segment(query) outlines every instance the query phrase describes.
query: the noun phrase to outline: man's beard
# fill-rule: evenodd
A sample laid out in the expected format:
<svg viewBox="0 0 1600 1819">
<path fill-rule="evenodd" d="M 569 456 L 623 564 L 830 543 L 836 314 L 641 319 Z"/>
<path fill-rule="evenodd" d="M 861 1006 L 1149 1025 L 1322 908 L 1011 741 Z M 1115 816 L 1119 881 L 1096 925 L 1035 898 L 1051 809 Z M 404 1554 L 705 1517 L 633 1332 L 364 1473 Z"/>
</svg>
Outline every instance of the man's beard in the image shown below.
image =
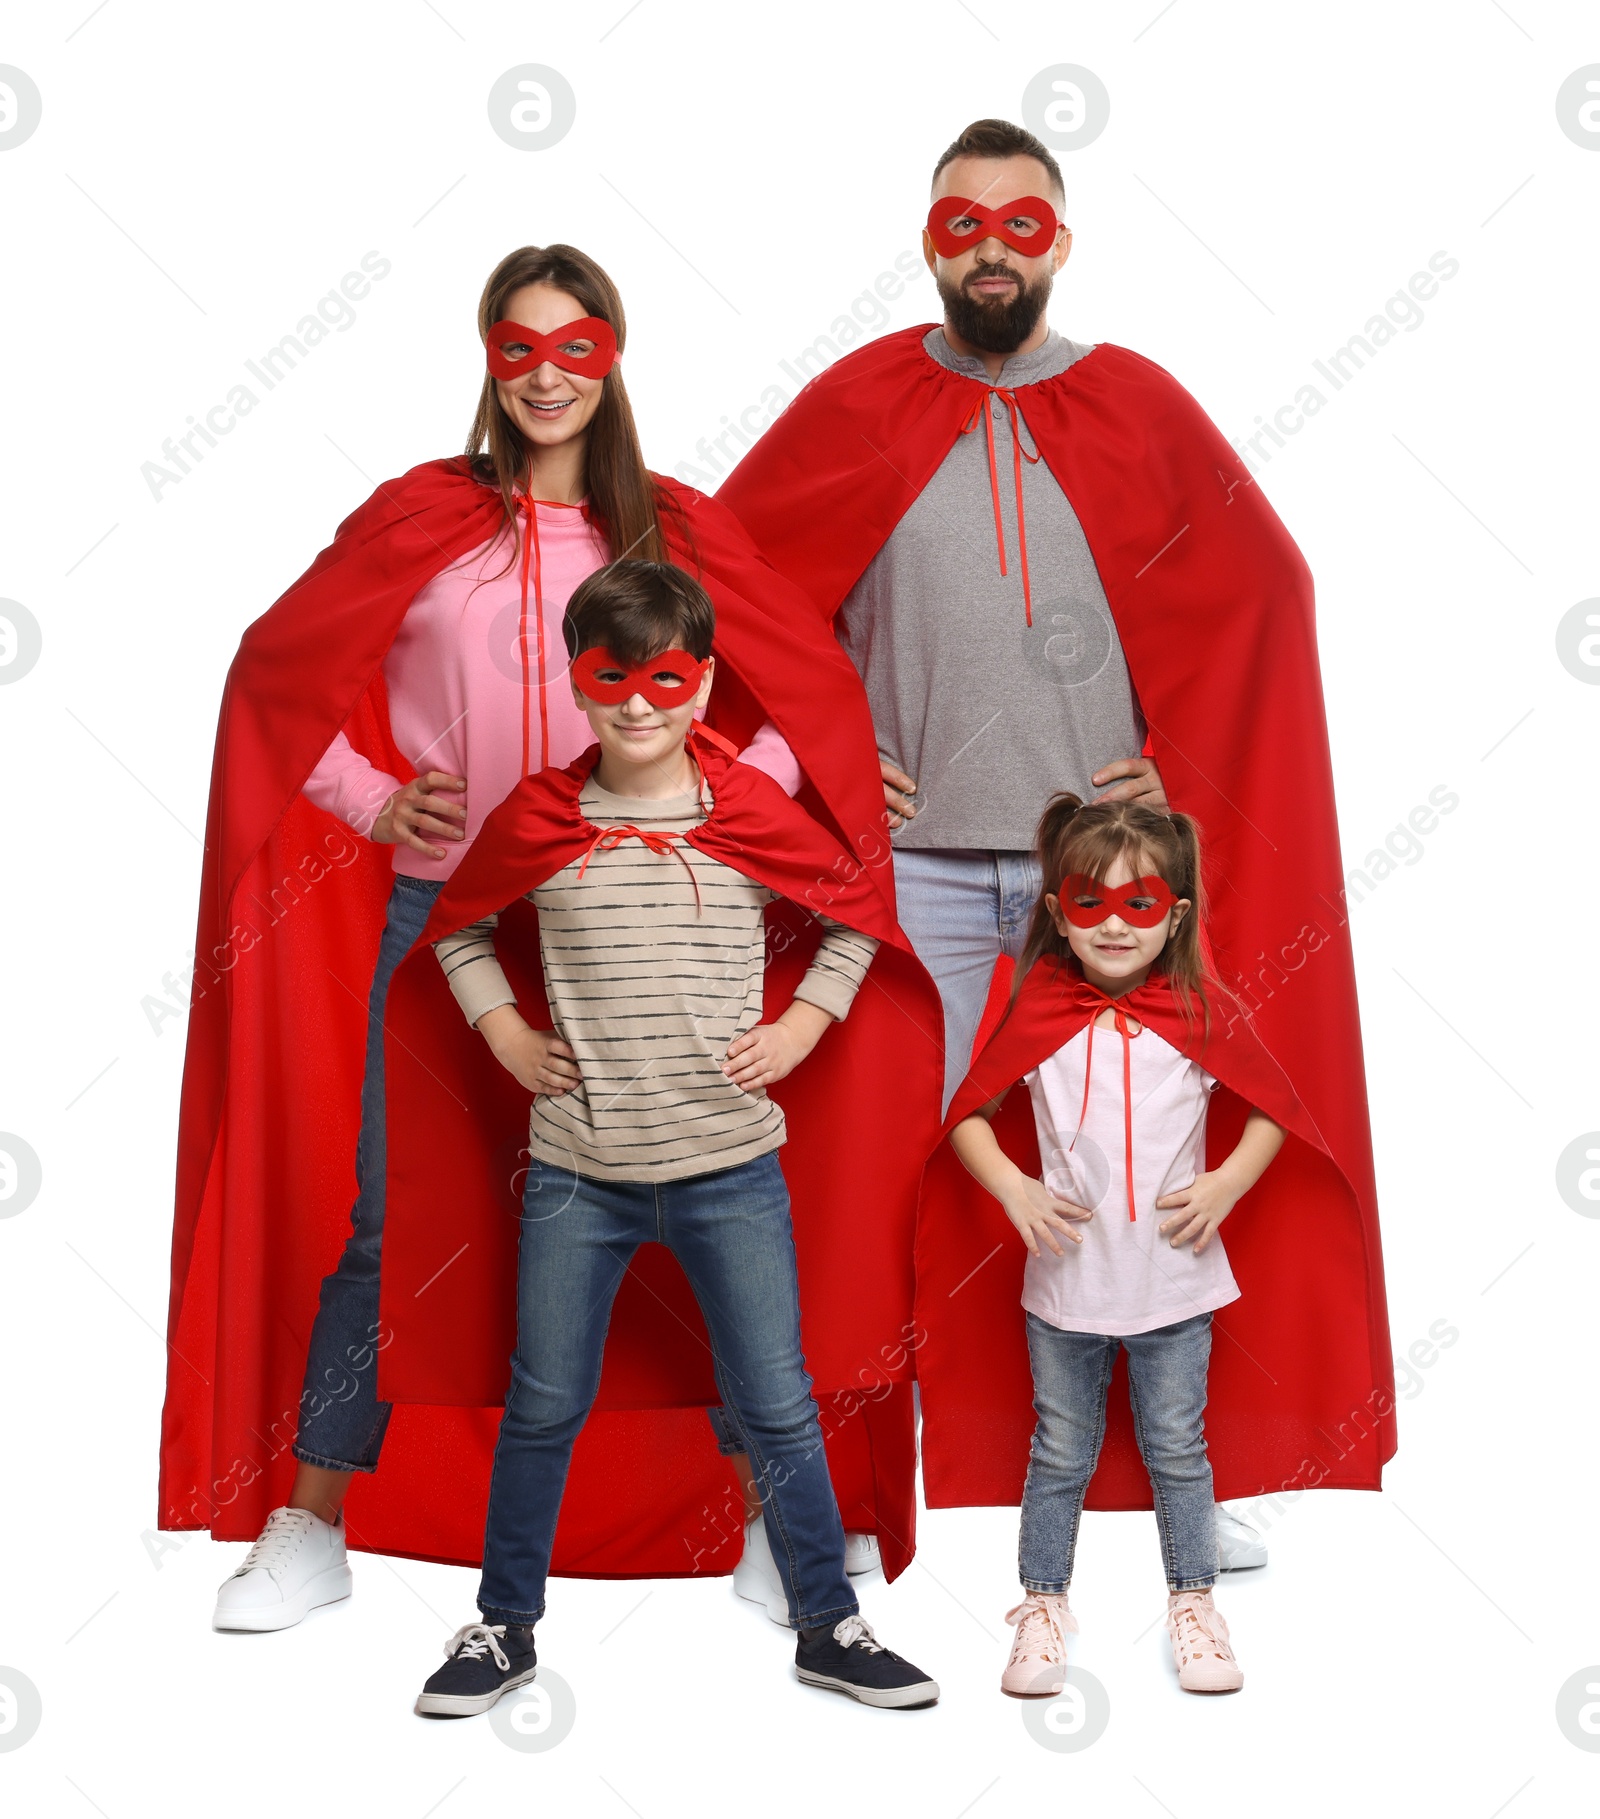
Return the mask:
<svg viewBox="0 0 1600 1819">
<path fill-rule="evenodd" d="M 935 283 L 950 325 L 964 341 L 989 353 L 1011 354 L 1032 334 L 1044 313 L 1052 289 L 1052 274 L 1045 270 L 1031 290 L 1020 272 L 1003 263 L 991 265 L 978 264 L 960 287 L 939 276 Z M 964 286 L 997 275 L 1010 276 L 1017 286 L 1005 300 L 990 300 L 971 294 Z"/>
</svg>

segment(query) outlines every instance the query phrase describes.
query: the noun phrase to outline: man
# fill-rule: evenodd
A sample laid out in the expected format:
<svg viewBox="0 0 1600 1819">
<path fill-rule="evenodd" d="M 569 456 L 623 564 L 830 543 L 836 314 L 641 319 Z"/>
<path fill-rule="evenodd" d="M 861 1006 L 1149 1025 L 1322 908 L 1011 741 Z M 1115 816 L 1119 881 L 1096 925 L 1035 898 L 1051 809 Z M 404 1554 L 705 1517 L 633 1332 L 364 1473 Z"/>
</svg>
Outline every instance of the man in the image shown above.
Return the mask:
<svg viewBox="0 0 1600 1819">
<path fill-rule="evenodd" d="M 900 924 L 939 987 L 945 1017 L 945 1104 L 966 1072 L 996 960 L 1019 953 L 1039 886 L 1030 846 L 1042 807 L 1059 790 L 1164 808 L 1174 772 L 1185 780 L 1174 805 L 1198 814 L 1211 838 L 1218 873 L 1248 904 L 1217 906 L 1219 958 L 1236 978 L 1305 923 L 1318 892 L 1340 888 L 1334 823 L 1304 564 L 1222 438 L 1168 375 L 1125 349 L 1076 343 L 1049 327 L 1046 305 L 1072 245 L 1060 169 L 1044 144 L 1012 123 L 988 119 L 971 124 L 937 161 L 923 249 L 946 313 L 941 325 L 892 334 L 840 360 L 802 393 L 718 492 L 778 569 L 809 592 L 863 675 L 879 743 Z M 1345 1287 L 1361 1312 L 1351 1383 L 1381 1386 L 1389 1369 L 1353 991 L 1342 928 L 1323 936 L 1329 953 L 1292 1008 L 1303 1027 L 1337 1028 L 1329 1059 L 1346 1184 L 1332 1191 L 1358 1230 L 1365 1259 Z M 1011 1454 L 986 1474 L 937 1439 L 930 1416 L 925 1463 L 931 1503 L 1015 1500 L 981 1491 L 1010 1482 Z M 1321 1430 L 1307 1403 L 1237 1481 L 1260 1489 L 1282 1480 L 1293 1435 Z M 1261 1538 L 1236 1516 L 1218 1511 L 1224 1569 L 1264 1564 Z M 1282 678 L 1259 743 L 1217 744 L 1220 720 L 1244 733 L 1254 684 Z M 1251 814 L 1240 806 L 1274 764 L 1301 785 Z M 938 1340 L 918 1354 L 926 1411 Z M 934 1495 L 942 1457 L 950 1460 L 950 1496 Z M 987 1417 L 972 1404 L 970 1437 L 981 1438 Z M 1230 567 L 1256 581 L 1234 588 Z M 1282 714 L 1282 750 L 1269 745 Z"/>
</svg>

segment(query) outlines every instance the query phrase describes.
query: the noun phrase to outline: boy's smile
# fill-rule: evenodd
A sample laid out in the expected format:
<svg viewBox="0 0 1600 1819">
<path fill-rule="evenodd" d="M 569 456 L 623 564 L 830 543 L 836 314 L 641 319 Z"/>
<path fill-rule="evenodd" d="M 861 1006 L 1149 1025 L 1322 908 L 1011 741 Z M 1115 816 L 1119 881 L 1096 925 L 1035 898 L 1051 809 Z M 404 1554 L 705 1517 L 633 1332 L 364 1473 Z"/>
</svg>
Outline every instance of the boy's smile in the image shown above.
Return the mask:
<svg viewBox="0 0 1600 1819">
<path fill-rule="evenodd" d="M 662 799 L 692 792 L 696 770 L 684 747 L 691 724 L 710 696 L 715 660 L 707 659 L 705 673 L 692 697 L 677 707 L 659 707 L 637 692 L 620 703 L 605 704 L 587 697 L 575 680 L 572 685 L 575 703 L 586 715 L 602 751 L 594 777 L 601 788 L 618 795 Z"/>
</svg>

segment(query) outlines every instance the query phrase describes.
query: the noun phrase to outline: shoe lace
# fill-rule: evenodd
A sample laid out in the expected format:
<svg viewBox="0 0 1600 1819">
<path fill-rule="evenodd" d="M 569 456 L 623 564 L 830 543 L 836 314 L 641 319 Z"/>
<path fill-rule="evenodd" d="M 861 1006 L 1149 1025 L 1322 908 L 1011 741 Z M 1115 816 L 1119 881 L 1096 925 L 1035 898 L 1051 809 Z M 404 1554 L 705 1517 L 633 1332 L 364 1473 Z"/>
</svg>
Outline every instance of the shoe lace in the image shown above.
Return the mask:
<svg viewBox="0 0 1600 1819">
<path fill-rule="evenodd" d="M 872 1653 L 887 1652 L 886 1646 L 877 1640 L 870 1624 L 858 1615 L 852 1615 L 838 1622 L 834 1629 L 834 1637 L 841 1647 L 848 1648 L 859 1644 Z"/>
<path fill-rule="evenodd" d="M 1017 1632 L 1013 1647 L 1014 1655 L 1020 1657 L 1036 1655 L 1045 1660 L 1065 1663 L 1067 1651 L 1066 1634 L 1078 1632 L 1078 1625 L 1064 1597 L 1032 1594 L 1006 1615 L 1006 1622 L 1016 1625 Z"/>
<path fill-rule="evenodd" d="M 283 1507 L 272 1512 L 262 1533 L 252 1545 L 243 1563 L 236 1571 L 236 1577 L 259 1568 L 271 1571 L 282 1565 L 285 1556 L 309 1533 L 310 1512 Z"/>
<path fill-rule="evenodd" d="M 1210 1599 L 1189 1596 L 1180 1599 L 1168 1612 L 1168 1628 L 1175 1644 L 1189 1656 L 1200 1656 L 1210 1652 L 1225 1660 L 1233 1658 L 1227 1624 Z"/>
<path fill-rule="evenodd" d="M 506 1625 L 491 1626 L 478 1623 L 462 1626 L 444 1646 L 444 1654 L 448 1659 L 458 1655 L 465 1659 L 480 1659 L 491 1654 L 496 1665 L 502 1672 L 509 1670 L 509 1661 L 499 1644 L 498 1638 L 503 1638 L 506 1632 Z"/>
</svg>

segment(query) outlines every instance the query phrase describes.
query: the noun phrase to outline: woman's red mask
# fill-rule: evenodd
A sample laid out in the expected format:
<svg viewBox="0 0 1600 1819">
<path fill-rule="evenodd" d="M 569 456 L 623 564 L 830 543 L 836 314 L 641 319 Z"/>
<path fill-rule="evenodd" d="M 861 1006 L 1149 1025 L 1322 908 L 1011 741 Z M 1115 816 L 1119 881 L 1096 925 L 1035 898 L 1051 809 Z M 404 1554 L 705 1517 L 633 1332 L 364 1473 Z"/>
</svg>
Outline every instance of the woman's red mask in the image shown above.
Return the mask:
<svg viewBox="0 0 1600 1819">
<path fill-rule="evenodd" d="M 508 319 L 496 323 L 488 330 L 486 352 L 488 371 L 499 380 L 512 380 L 529 373 L 547 361 L 568 372 L 596 380 L 608 375 L 617 357 L 616 337 L 611 325 L 598 317 L 585 317 L 566 324 L 546 335 Z M 567 351 L 573 343 L 592 342 L 592 349 L 585 354 Z M 523 350 L 514 355 L 505 352 L 508 347 Z"/>
<path fill-rule="evenodd" d="M 1062 913 L 1073 926 L 1079 928 L 1096 928 L 1114 914 L 1133 927 L 1150 928 L 1160 923 L 1177 900 L 1165 881 L 1155 875 L 1148 875 L 1114 888 L 1084 874 L 1073 874 L 1065 878 L 1057 894 Z"/>
<path fill-rule="evenodd" d="M 682 707 L 693 702 L 707 666 L 682 649 L 670 649 L 635 665 L 624 664 L 605 647 L 590 647 L 573 660 L 570 674 L 586 698 L 607 705 L 619 704 L 639 694 L 656 707 L 666 709 Z"/>
<path fill-rule="evenodd" d="M 1026 196 L 1007 202 L 992 211 L 967 198 L 949 197 L 936 200 L 929 209 L 926 227 L 937 252 L 945 258 L 957 257 L 992 235 L 1026 256 L 1036 258 L 1050 250 L 1060 222 L 1050 202 L 1038 196 Z"/>
</svg>

